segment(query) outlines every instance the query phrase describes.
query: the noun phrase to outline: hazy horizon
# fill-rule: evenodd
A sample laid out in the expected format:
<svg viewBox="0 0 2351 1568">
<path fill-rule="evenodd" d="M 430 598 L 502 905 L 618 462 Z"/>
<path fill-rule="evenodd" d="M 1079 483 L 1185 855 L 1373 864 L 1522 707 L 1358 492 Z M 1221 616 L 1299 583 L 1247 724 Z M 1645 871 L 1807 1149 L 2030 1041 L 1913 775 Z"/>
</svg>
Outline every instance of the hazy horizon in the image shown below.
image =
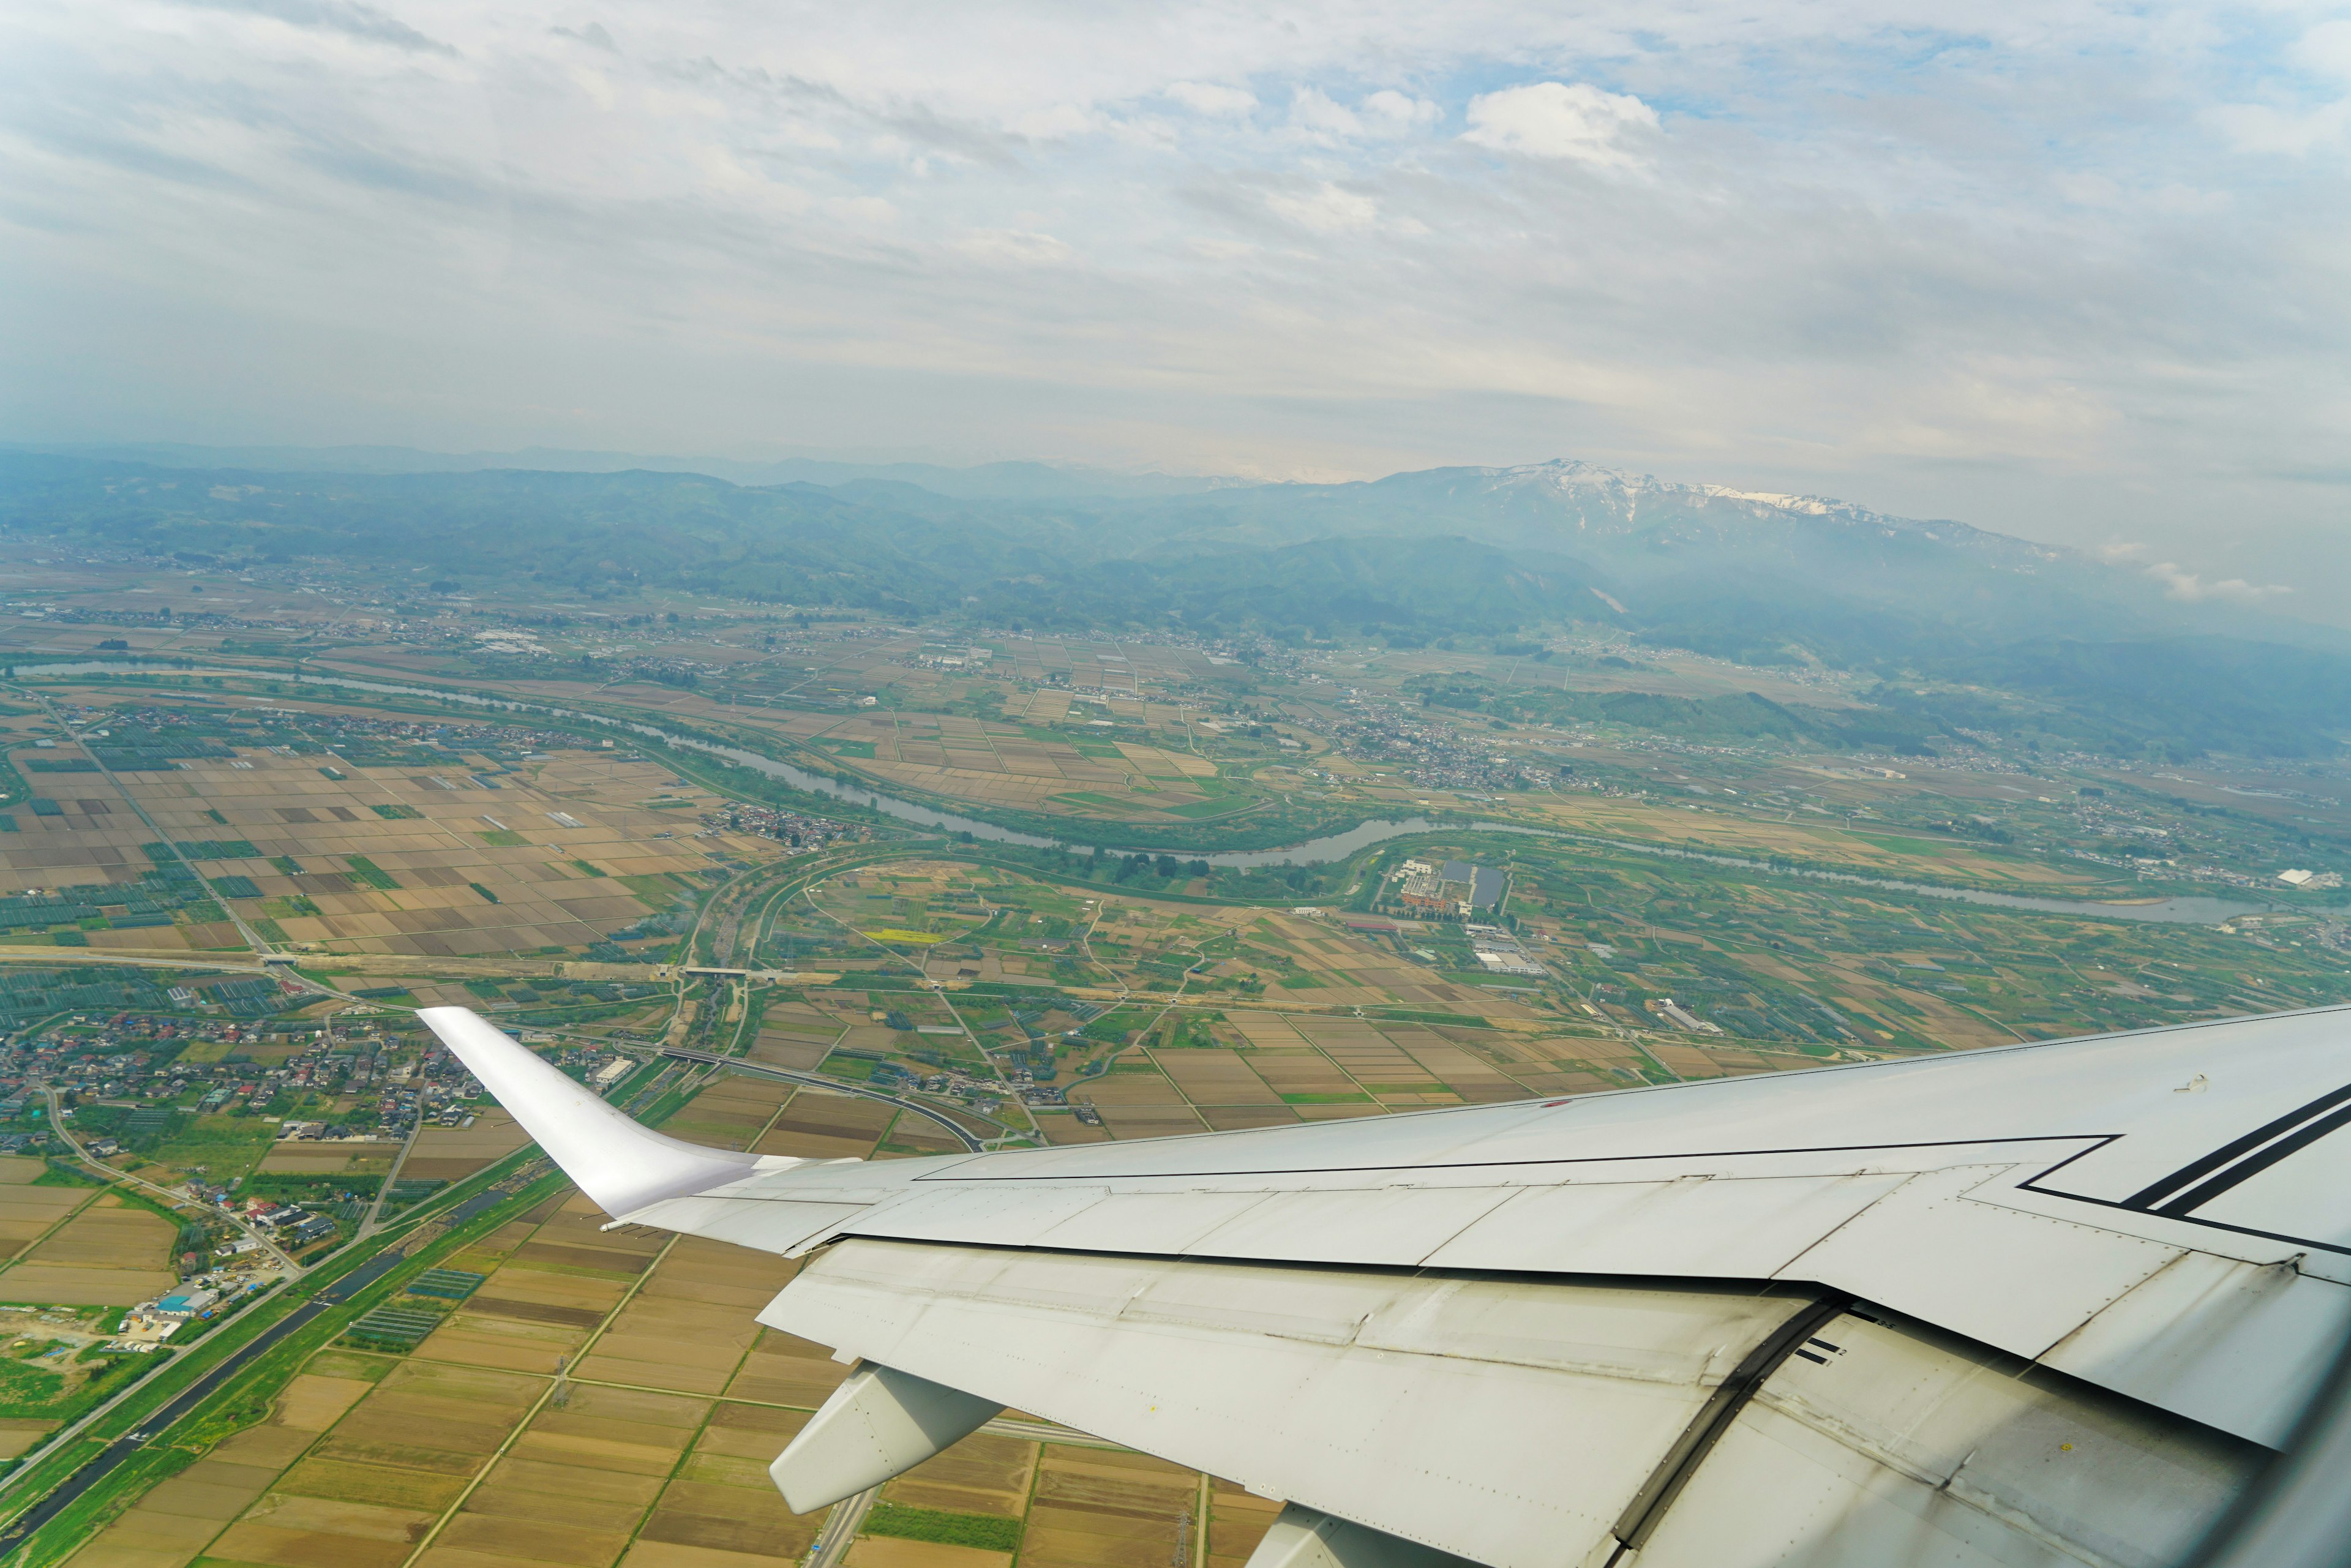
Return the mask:
<svg viewBox="0 0 2351 1568">
<path fill-rule="evenodd" d="M 2351 301 L 2351 25 L 2321 6 L 1935 8 L 1860 2 L 1817 8 L 1314 7 L 993 8 L 473 9 L 441 0 L 119 0 L 9 13 L 0 283 L 17 302 L 0 436 L 19 441 L 819 455 L 862 462 L 1026 460 L 1266 479 L 1330 480 L 1568 456 L 1679 481 L 1818 495 L 2139 560 L 2189 596 L 2224 593 L 2314 616 L 2351 584 L 2343 444 Z"/>
</svg>

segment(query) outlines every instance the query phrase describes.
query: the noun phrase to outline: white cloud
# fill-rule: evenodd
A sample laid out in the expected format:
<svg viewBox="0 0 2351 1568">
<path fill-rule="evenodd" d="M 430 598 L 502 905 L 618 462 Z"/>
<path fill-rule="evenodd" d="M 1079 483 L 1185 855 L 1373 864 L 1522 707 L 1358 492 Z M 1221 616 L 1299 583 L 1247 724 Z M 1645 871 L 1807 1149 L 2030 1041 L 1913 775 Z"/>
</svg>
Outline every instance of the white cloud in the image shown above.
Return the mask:
<svg viewBox="0 0 2351 1568">
<path fill-rule="evenodd" d="M 885 225 L 894 223 L 900 215 L 898 208 L 888 199 L 877 196 L 848 196 L 832 198 L 824 204 L 830 212 L 857 225 Z"/>
<path fill-rule="evenodd" d="M 1059 104 L 1025 112 L 1008 118 L 1007 128 L 1018 135 L 1039 141 L 1061 141 L 1102 129 L 1107 121 L 1099 111 L 1071 104 Z"/>
<path fill-rule="evenodd" d="M 2184 602 L 2220 601 L 2242 604 L 2255 603 L 2294 591 L 2283 585 L 2257 585 L 2241 578 L 2214 580 L 2206 580 L 2169 561 L 2151 563 L 2146 570 L 2148 575 L 2164 584 L 2167 596 Z"/>
<path fill-rule="evenodd" d="M 2234 150 L 2248 152 L 2300 157 L 2343 141 L 2351 125 L 2351 100 L 2341 100 L 2312 110 L 2298 112 L 2264 104 L 2236 104 L 2219 106 L 2209 116 Z"/>
<path fill-rule="evenodd" d="M 977 230 L 956 244 L 956 248 L 970 257 L 994 264 L 1027 267 L 1057 266 L 1070 262 L 1075 254 L 1069 245 L 1050 234 L 1015 230 Z"/>
<path fill-rule="evenodd" d="M 1362 110 L 1368 122 L 1398 133 L 1432 126 L 1443 118 L 1442 107 L 1430 100 L 1416 99 L 1393 89 L 1382 89 L 1372 94 L 1363 101 Z"/>
<path fill-rule="evenodd" d="M 2207 116 L 2238 152 L 2300 157 L 2351 141 L 2351 97 L 2310 107 L 2283 107 L 2275 101 L 2220 104 Z M 2286 51 L 2287 58 L 2304 74 L 2351 87 L 2351 20 L 2333 20 L 2310 28 Z"/>
<path fill-rule="evenodd" d="M 1371 227 L 1379 219 L 1379 205 L 1374 198 L 1327 182 L 1313 190 L 1302 193 L 1280 193 L 1267 196 L 1266 205 L 1284 220 L 1317 233 L 1332 234 L 1357 231 Z"/>
<path fill-rule="evenodd" d="M 1319 141 L 1330 144 L 1355 138 L 1362 133 L 1363 125 L 1355 114 L 1312 86 L 1301 86 L 1294 90 L 1290 119 L 1292 128 Z"/>
<path fill-rule="evenodd" d="M 1164 96 L 1199 115 L 1222 118 L 1237 118 L 1248 116 L 1259 106 L 1257 98 L 1246 89 L 1212 83 L 1179 81 L 1164 89 Z"/>
<path fill-rule="evenodd" d="M 1462 140 L 1496 150 L 1606 168 L 1630 168 L 1642 161 L 1635 145 L 1642 133 L 1658 130 L 1656 112 L 1636 97 L 1609 93 L 1587 84 L 1544 81 L 1510 88 L 1471 99 L 1466 114 L 1470 127 Z"/>
<path fill-rule="evenodd" d="M 2323 23 L 2304 34 L 2291 51 L 2294 60 L 2306 70 L 2351 83 L 2351 20 L 2340 19 Z"/>
</svg>

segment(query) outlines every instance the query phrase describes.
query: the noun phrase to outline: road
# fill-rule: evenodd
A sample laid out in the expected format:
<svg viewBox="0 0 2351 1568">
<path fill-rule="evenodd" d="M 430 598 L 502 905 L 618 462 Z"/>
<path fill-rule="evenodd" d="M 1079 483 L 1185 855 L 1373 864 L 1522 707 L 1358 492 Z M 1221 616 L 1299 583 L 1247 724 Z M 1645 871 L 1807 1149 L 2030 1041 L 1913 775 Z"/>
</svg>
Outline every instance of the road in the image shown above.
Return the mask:
<svg viewBox="0 0 2351 1568">
<path fill-rule="evenodd" d="M 1013 1107 L 1029 1122 L 1031 1135 L 1042 1139 L 1033 1113 L 981 1037 L 957 1009 L 945 982 L 929 978 L 925 963 L 904 957 L 816 902 L 813 895 L 815 883 L 811 881 L 801 885 L 799 894 L 811 909 L 850 934 L 868 943 L 891 961 L 911 968 L 921 985 L 934 994 L 997 1078 L 1001 1087 L 1003 1103 Z"/>
<path fill-rule="evenodd" d="M 196 1406 L 256 1357 L 314 1318 L 330 1303 L 322 1299 L 298 1308 L 229 1355 L 153 1415 L 140 1427 L 111 1443 L 0 1531 L 0 1558 L 5 1557 L 36 1531 L 128 1460 L 162 1432 Z"/>
<path fill-rule="evenodd" d="M 834 1568 L 854 1541 L 879 1494 L 876 1487 L 839 1502 L 830 1511 L 804 1562 L 806 1568 Z"/>
<path fill-rule="evenodd" d="M 408 1134 L 390 1168 L 381 1179 L 376 1193 L 351 1239 L 355 1242 L 371 1236 L 383 1227 L 382 1210 L 407 1159 L 413 1149 L 424 1124 L 422 1113 L 411 1116 Z"/>
<path fill-rule="evenodd" d="M 892 1103 L 925 1117 L 949 1131 L 972 1152 L 984 1152 L 985 1143 L 941 1111 L 917 1102 L 819 1074 L 779 1068 L 685 1047 L 664 1047 L 660 1054 L 671 1058 L 722 1066 L 739 1072 L 768 1077 Z"/>
</svg>

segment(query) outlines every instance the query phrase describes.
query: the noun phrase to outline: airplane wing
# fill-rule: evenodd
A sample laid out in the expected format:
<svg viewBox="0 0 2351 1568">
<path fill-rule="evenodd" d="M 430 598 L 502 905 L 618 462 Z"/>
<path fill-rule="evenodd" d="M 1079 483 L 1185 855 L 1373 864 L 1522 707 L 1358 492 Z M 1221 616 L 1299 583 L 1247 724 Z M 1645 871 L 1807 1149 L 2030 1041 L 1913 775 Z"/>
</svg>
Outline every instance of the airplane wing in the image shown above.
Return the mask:
<svg viewBox="0 0 2351 1568">
<path fill-rule="evenodd" d="M 806 1260 L 758 1321 L 831 1347 L 858 1369 L 774 1467 L 788 1501 L 803 1511 L 879 1484 L 1013 1406 L 1237 1482 L 1287 1505 L 1251 1568 L 1487 1563 L 1493 1568 L 1729 1568 L 1748 1564 L 2183 1563 L 2290 1434 L 2351 1332 L 2351 1009 L 2337 1009 L 1804 1072 L 1201 1136 L 890 1162 L 755 1160 L 674 1142 L 628 1121 L 465 1009 L 419 1015 L 615 1220 L 717 1238 Z"/>
</svg>

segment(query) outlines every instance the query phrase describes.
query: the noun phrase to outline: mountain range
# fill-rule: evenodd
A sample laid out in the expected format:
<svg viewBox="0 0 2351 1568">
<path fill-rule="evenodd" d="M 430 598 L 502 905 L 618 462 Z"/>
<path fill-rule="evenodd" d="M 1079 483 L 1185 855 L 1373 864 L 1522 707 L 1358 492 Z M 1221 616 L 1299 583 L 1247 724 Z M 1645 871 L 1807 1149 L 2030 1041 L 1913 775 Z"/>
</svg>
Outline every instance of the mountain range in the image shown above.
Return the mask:
<svg viewBox="0 0 2351 1568">
<path fill-rule="evenodd" d="M 2221 603 L 2179 603 L 2146 573 L 1951 521 L 1894 517 L 1832 499 L 1675 483 L 1574 462 L 1420 471 L 1358 484 L 1251 484 L 1004 464 L 979 469 L 807 464 L 805 476 L 751 485 L 678 469 L 562 467 L 372 465 L 374 471 L 197 462 L 210 454 L 135 449 L 145 455 L 0 451 L 0 536 L 61 538 L 220 563 L 309 558 L 487 586 L 495 579 L 622 601 L 656 588 L 1040 629 L 1255 632 L 1290 643 L 1339 639 L 1486 646 L 1563 622 L 1609 627 L 1636 641 L 1765 665 L 1826 665 L 1874 677 L 1897 748 L 1970 732 L 2126 754 L 2179 757 L 2213 749 L 2302 756 L 2336 749 L 2351 727 L 2351 644 L 2336 631 Z"/>
</svg>

